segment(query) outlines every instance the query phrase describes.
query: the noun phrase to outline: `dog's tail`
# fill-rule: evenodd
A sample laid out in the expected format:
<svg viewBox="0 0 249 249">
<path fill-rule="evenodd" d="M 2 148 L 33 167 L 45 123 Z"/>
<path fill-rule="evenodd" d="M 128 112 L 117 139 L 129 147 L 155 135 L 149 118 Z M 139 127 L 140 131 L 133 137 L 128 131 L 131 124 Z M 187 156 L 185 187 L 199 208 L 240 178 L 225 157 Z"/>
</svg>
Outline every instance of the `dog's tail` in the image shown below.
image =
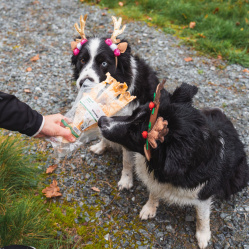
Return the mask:
<svg viewBox="0 0 249 249">
<path fill-rule="evenodd" d="M 234 173 L 227 184 L 227 192 L 225 198 L 227 198 L 231 195 L 236 193 L 240 191 L 248 185 L 249 177 L 249 170 L 246 158 L 246 156 L 244 156 L 239 162 L 234 172 Z"/>
<path fill-rule="evenodd" d="M 176 89 L 173 93 L 171 97 L 171 103 L 192 103 L 192 100 L 194 96 L 198 91 L 198 88 L 196 86 L 187 84 L 188 83 L 182 83 L 180 87 L 176 88 Z"/>
</svg>

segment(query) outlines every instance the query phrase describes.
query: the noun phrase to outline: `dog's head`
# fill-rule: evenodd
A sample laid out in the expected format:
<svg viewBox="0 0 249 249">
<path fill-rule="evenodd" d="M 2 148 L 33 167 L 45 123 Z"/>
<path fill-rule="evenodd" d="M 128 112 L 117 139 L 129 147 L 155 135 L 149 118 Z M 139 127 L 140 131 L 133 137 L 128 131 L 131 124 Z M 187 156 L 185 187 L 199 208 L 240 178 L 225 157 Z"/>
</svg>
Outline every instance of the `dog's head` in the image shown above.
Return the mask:
<svg viewBox="0 0 249 249">
<path fill-rule="evenodd" d="M 145 141 L 141 135 L 142 131 L 147 129 L 150 115 L 150 111 L 147 104 L 137 108 L 132 114 L 131 116 L 127 116 L 101 117 L 98 122 L 99 127 L 103 136 L 110 141 L 115 142 L 122 145 L 128 149 L 132 151 L 137 152 L 143 154 L 143 146 Z"/>
<path fill-rule="evenodd" d="M 116 79 L 121 82 L 125 82 L 124 74 L 129 75 L 130 73 L 130 52 L 131 50 L 127 42 L 124 40 L 121 41 L 116 39 L 117 36 L 121 34 L 124 30 L 125 26 L 119 30 L 121 23 L 122 19 L 117 20 L 114 16 L 113 18 L 114 26 L 114 31 L 111 37 L 103 38 L 94 37 L 85 39 L 84 29 L 86 21 L 86 15 L 84 19 L 81 15 L 81 27 L 80 29 L 76 23 L 75 27 L 81 36 L 81 39 L 76 39 L 76 42 L 72 42 L 71 46 L 73 50 L 72 61 L 74 72 L 74 79 L 76 80 L 76 84 L 78 88 L 84 85 L 85 80 L 88 79 L 94 84 L 98 84 L 106 79 L 106 73 L 108 72 Z M 129 86 L 129 80 L 127 83 Z"/>
<path fill-rule="evenodd" d="M 142 136 L 142 132 L 148 130 L 148 126 L 151 113 L 149 106 L 149 102 L 146 105 L 140 106 L 135 110 L 131 116 L 101 117 L 98 122 L 99 127 L 103 136 L 107 139 L 114 142 L 118 143 L 122 145 L 131 151 L 138 152 L 144 155 L 144 148 L 145 140 Z M 179 127 L 183 125 L 181 120 L 178 119 L 178 113 L 183 113 L 188 115 L 188 112 L 191 112 L 193 108 L 191 104 L 193 96 L 197 93 L 197 87 L 193 86 L 183 83 L 179 88 L 178 87 L 170 97 L 163 88 L 161 92 L 160 105 L 158 116 L 162 116 L 164 120 L 168 120 L 169 126 L 169 136 L 175 131 L 179 129 Z"/>
</svg>

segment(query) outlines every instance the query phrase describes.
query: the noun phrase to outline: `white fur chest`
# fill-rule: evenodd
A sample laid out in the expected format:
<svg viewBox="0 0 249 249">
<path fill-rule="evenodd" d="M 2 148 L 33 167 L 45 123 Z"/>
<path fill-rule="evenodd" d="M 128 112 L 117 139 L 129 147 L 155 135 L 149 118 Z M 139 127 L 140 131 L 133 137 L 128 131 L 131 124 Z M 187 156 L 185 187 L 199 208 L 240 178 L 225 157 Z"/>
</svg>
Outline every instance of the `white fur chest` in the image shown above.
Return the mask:
<svg viewBox="0 0 249 249">
<path fill-rule="evenodd" d="M 153 194 L 153 196 L 159 199 L 163 199 L 164 200 L 170 204 L 187 205 L 197 205 L 199 202 L 198 198 L 198 194 L 202 188 L 203 188 L 204 184 L 201 185 L 196 188 L 192 189 L 187 189 L 173 186 L 172 184 L 158 182 L 154 177 L 154 172 L 149 173 L 146 166 L 146 161 L 145 157 L 140 154 L 136 153 L 135 162 L 135 164 L 136 172 L 138 176 L 146 186 L 148 188 L 149 192 Z"/>
</svg>

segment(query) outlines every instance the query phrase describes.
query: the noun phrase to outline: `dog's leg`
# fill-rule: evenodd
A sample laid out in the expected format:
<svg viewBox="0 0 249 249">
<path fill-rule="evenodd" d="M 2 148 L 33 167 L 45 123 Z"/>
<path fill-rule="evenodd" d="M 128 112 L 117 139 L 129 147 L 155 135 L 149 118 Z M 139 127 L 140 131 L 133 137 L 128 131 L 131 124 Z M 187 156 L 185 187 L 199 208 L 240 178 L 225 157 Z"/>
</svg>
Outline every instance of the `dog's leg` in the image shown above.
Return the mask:
<svg viewBox="0 0 249 249">
<path fill-rule="evenodd" d="M 210 224 L 210 220 L 211 202 L 212 204 L 211 198 L 209 199 L 204 201 L 200 201 L 198 205 L 196 207 L 197 215 L 196 232 L 196 236 L 200 249 L 202 249 L 206 248 L 211 237 Z"/>
<path fill-rule="evenodd" d="M 140 213 L 139 217 L 143 220 L 147 220 L 148 218 L 152 218 L 156 216 L 156 212 L 159 204 L 159 199 L 152 195 L 154 194 L 150 193 L 149 198 L 149 199 L 145 205 L 143 207 Z"/>
<path fill-rule="evenodd" d="M 105 139 L 102 137 L 100 142 L 94 145 L 90 146 L 90 151 L 91 151 L 96 154 L 100 155 L 101 153 L 102 155 L 105 150 L 107 146 L 106 147 L 107 142 L 106 144 L 106 139 Z"/>
<path fill-rule="evenodd" d="M 133 170 L 135 162 L 134 153 L 134 152 L 129 151 L 124 148 L 122 148 L 123 152 L 123 168 L 121 178 L 119 182 L 118 183 L 119 190 L 125 189 L 123 188 L 130 189 L 133 185 Z"/>
</svg>

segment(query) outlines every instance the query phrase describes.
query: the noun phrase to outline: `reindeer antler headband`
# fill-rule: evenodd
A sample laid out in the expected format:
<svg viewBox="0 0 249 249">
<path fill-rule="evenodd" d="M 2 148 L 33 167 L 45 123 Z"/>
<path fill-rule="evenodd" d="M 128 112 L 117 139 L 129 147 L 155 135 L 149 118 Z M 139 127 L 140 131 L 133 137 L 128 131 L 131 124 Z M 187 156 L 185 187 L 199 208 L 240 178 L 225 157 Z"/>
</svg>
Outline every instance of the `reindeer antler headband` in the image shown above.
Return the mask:
<svg viewBox="0 0 249 249">
<path fill-rule="evenodd" d="M 116 67 L 117 65 L 117 57 L 121 55 L 120 54 L 125 52 L 127 48 L 128 44 L 129 43 L 125 42 L 120 43 L 120 41 L 121 40 L 117 39 L 117 36 L 123 33 L 126 27 L 126 25 L 125 25 L 120 29 L 122 21 L 122 18 L 116 19 L 116 17 L 112 16 L 112 18 L 114 25 L 114 30 L 112 35 L 110 39 L 106 39 L 105 42 L 112 50 L 114 52 L 116 63 Z M 71 47 L 73 51 L 73 53 L 76 57 L 78 55 L 83 45 L 84 44 L 88 41 L 86 38 L 84 30 L 86 22 L 87 16 L 86 14 L 83 19 L 83 17 L 81 14 L 80 19 L 80 29 L 77 23 L 76 22 L 74 26 L 76 30 L 80 35 L 82 39 L 76 39 L 76 41 L 71 42 Z M 119 43 L 118 45 L 116 44 Z"/>
<path fill-rule="evenodd" d="M 88 40 L 86 38 L 84 30 L 86 22 L 87 17 L 87 13 L 84 17 L 84 19 L 82 15 L 80 17 L 80 29 L 77 23 L 76 22 L 74 26 L 76 30 L 80 35 L 81 37 L 81 39 L 76 39 L 76 41 L 71 42 L 71 47 L 73 51 L 73 53 L 76 57 L 78 55 L 84 43 L 85 44 Z"/>
<path fill-rule="evenodd" d="M 149 107 L 152 111 L 150 116 L 148 128 L 148 133 L 147 131 L 143 131 L 142 135 L 146 140 L 146 144 L 144 145 L 144 149 L 145 155 L 148 161 L 150 161 L 151 157 L 151 148 L 149 147 L 155 148 L 153 149 L 157 148 L 157 142 L 155 141 L 159 140 L 162 143 L 164 140 L 164 136 L 166 136 L 169 130 L 167 127 L 168 123 L 168 122 L 161 117 L 157 117 L 160 104 L 160 100 L 161 92 L 166 81 L 165 79 L 161 82 L 163 83 L 158 84 L 156 91 L 154 94 L 154 97 L 153 102 L 150 102 Z"/>
</svg>

